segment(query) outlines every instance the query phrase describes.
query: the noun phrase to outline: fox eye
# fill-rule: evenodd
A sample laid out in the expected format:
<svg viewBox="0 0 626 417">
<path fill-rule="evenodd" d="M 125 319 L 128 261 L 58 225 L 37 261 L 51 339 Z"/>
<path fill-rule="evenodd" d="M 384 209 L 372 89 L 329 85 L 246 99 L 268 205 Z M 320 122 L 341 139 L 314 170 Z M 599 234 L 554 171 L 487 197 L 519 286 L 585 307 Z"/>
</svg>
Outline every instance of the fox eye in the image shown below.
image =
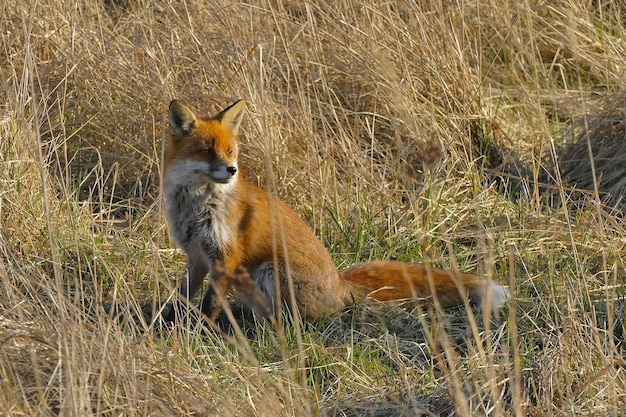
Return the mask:
<svg viewBox="0 0 626 417">
<path fill-rule="evenodd" d="M 200 150 L 200 152 L 202 155 L 209 155 L 211 154 L 211 150 L 209 149 L 204 149 Z"/>
<path fill-rule="evenodd" d="M 233 154 L 233 150 L 231 149 L 229 149 L 227 153 L 229 154 L 227 155 L 232 155 Z"/>
</svg>

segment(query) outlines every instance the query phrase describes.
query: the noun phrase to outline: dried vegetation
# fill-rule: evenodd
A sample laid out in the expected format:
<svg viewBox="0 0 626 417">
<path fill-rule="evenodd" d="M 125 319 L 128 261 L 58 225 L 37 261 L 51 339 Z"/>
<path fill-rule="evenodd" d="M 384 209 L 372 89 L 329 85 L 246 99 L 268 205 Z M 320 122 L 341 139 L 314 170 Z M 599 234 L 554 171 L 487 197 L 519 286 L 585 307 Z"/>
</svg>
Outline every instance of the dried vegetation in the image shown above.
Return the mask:
<svg viewBox="0 0 626 417">
<path fill-rule="evenodd" d="M 0 4 L 0 410 L 9 415 L 261 415 L 395 416 L 400 415 L 621 415 L 626 403 L 624 356 L 625 232 L 624 228 L 625 152 L 626 8 L 619 2 L 573 0 L 512 2 L 504 0 L 446 1 L 208 1 L 85 0 L 80 2 L 6 0 Z M 363 305 L 314 323 L 287 322 L 276 328 L 239 315 L 235 324 L 223 322 L 223 333 L 193 325 L 156 333 L 141 310 L 157 308 L 170 296 L 183 270 L 183 259 L 169 240 L 159 195 L 160 163 L 167 105 L 174 96 L 212 113 L 238 97 L 249 102 L 242 138 L 245 176 L 283 197 L 310 223 L 343 268 L 372 258 L 397 258 L 481 273 L 510 285 L 515 297 L 499 320 L 464 311 L 426 312 L 393 306 Z"/>
</svg>

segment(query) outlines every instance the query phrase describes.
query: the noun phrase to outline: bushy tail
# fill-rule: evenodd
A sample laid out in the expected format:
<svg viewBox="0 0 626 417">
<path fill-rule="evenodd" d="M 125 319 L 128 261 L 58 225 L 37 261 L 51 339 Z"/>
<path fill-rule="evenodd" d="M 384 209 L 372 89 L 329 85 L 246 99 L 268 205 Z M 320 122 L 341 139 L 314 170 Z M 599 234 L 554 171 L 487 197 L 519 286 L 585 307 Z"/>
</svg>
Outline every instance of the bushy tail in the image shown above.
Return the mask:
<svg viewBox="0 0 626 417">
<path fill-rule="evenodd" d="M 465 296 L 479 309 L 484 307 L 485 302 L 489 301 L 492 310 L 497 311 L 505 303 L 509 293 L 504 287 L 479 276 L 429 268 L 426 265 L 387 261 L 377 261 L 360 265 L 345 271 L 342 275 L 345 287 L 344 304 L 349 305 L 369 298 L 382 301 L 412 299 L 429 303 L 434 303 L 433 291 L 440 305 L 444 308 L 462 304 Z"/>
</svg>

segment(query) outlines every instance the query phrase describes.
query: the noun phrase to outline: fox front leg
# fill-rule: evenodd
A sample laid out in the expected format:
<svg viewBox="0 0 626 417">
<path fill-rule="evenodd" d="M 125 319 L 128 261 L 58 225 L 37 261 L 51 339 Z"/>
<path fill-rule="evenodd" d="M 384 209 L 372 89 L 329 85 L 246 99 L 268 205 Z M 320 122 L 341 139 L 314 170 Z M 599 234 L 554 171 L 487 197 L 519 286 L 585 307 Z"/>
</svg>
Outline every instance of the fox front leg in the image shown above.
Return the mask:
<svg viewBox="0 0 626 417">
<path fill-rule="evenodd" d="M 194 296 L 199 290 L 208 271 L 208 268 L 201 262 L 199 262 L 189 259 L 187 263 L 187 268 L 178 291 L 178 296 L 174 301 L 171 309 L 165 318 L 165 321 L 170 322 L 175 320 L 177 316 L 183 316 L 183 312 L 188 308 Z"/>
<path fill-rule="evenodd" d="M 212 321 L 214 321 L 222 310 L 224 300 L 230 288 L 232 279 L 232 273 L 228 273 L 224 268 L 223 262 L 216 262 L 215 269 L 211 272 L 206 292 L 201 304 L 200 309 L 205 316 Z"/>
</svg>

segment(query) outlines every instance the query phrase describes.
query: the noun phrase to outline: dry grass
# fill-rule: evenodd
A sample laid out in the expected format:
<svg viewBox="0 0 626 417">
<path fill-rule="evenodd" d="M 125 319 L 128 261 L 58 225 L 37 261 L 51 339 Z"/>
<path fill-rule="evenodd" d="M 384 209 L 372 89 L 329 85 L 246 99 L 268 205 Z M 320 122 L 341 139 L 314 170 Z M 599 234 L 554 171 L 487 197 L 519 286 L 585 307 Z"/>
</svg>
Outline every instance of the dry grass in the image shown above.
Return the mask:
<svg viewBox="0 0 626 417">
<path fill-rule="evenodd" d="M 464 2 L 268 1 L 230 2 L 85 0 L 76 4 L 43 0 L 33 3 L 8 0 L 0 5 L 0 408 L 8 415 L 326 415 L 330 416 L 461 415 L 623 415 L 626 402 L 624 355 L 624 160 L 624 91 L 626 44 L 626 10 L 620 2 L 565 0 L 551 2 L 488 0 Z M 250 108 L 243 127 L 243 165 L 248 178 L 283 196 L 313 226 L 343 267 L 371 258 L 398 258 L 482 273 L 514 286 L 515 298 L 501 320 L 469 315 L 461 308 L 441 314 L 366 304 L 318 322 L 276 328 L 239 317 L 240 334 L 227 325 L 223 334 L 192 326 L 155 334 L 141 311 L 167 300 L 183 271 L 182 255 L 172 249 L 159 200 L 160 157 L 168 101 L 176 96 L 212 113 L 237 97 L 247 99 Z M 115 304 L 119 315 L 111 318 L 107 306 Z"/>
</svg>

